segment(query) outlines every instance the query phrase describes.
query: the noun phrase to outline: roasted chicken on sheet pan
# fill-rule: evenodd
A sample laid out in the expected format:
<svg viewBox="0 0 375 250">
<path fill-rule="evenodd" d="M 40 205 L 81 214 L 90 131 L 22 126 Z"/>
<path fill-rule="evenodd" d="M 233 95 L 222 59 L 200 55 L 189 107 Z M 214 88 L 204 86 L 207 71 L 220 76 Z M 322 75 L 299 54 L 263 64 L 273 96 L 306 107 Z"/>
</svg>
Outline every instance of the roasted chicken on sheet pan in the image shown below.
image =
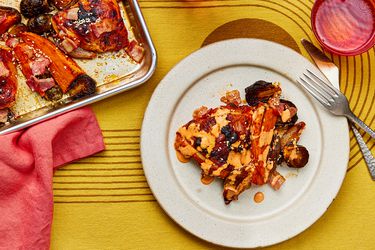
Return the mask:
<svg viewBox="0 0 375 250">
<path fill-rule="evenodd" d="M 117 51 L 128 46 L 128 33 L 124 24 L 117 1 L 115 0 L 80 0 L 79 2 L 68 9 L 59 12 L 52 17 L 52 25 L 57 35 L 61 40 L 61 44 L 65 51 L 69 53 L 79 47 L 85 50 L 96 52 Z"/>
<path fill-rule="evenodd" d="M 11 113 L 10 108 L 15 103 L 17 88 L 17 73 L 16 66 L 17 62 L 26 79 L 26 83 L 30 89 L 46 99 L 54 101 L 59 100 L 66 92 L 75 99 L 94 93 L 96 89 L 96 82 L 83 71 L 71 57 L 89 59 L 96 57 L 96 53 L 124 50 L 137 64 L 143 60 L 144 50 L 136 40 L 129 41 L 128 33 L 121 15 L 120 8 L 117 0 L 22 0 L 20 4 L 21 13 L 13 8 L 0 6 L 0 39 L 8 47 L 0 47 L 0 125 L 10 120 Z M 29 19 L 26 25 L 21 23 L 21 14 Z M 50 13 L 53 9 L 51 3 L 60 11 L 54 14 Z"/>
<path fill-rule="evenodd" d="M 124 49 L 134 61 L 139 62 L 143 59 L 144 49 L 134 40 L 129 42 L 128 37 L 128 33 L 123 20 L 117 0 L 81 0 L 69 8 L 58 12 L 52 17 L 52 25 L 57 37 L 55 38 L 56 42 L 60 48 L 73 57 L 90 59 L 95 57 L 97 53 L 112 51 L 117 51 Z"/>
<path fill-rule="evenodd" d="M 245 89 L 248 105 L 241 105 L 242 101 L 237 90 L 229 92 L 221 99 L 226 105 L 211 109 L 202 107 L 194 112 L 193 119 L 179 129 L 176 134 L 175 147 L 180 160 L 187 161 L 192 158 L 200 165 L 202 172 L 202 182 L 208 184 L 215 176 L 224 180 L 224 190 L 223 194 L 225 203 L 229 204 L 232 200 L 237 200 L 239 195 L 253 184 L 260 185 L 268 183 L 277 191 L 286 180 L 276 169 L 277 164 L 285 161 L 289 167 L 299 168 L 305 166 L 308 160 L 308 151 L 302 146 L 297 144 L 301 134 L 305 127 L 305 123 L 301 122 L 297 123 L 297 109 L 293 103 L 280 99 L 281 89 L 278 83 L 270 83 L 263 81 L 259 81 Z"/>
</svg>

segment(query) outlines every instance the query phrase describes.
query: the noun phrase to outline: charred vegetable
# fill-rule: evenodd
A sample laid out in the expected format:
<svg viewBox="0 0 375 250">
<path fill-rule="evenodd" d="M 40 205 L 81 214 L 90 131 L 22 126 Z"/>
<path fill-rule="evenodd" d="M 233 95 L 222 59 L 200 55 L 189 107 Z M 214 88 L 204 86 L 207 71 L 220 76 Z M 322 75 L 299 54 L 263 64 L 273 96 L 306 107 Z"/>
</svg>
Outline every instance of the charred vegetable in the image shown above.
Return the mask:
<svg viewBox="0 0 375 250">
<path fill-rule="evenodd" d="M 75 97 L 77 98 L 82 97 L 88 94 L 93 93 L 95 92 L 96 84 L 96 83 L 92 78 L 85 74 L 78 76 L 72 83 L 69 88 L 69 93 Z"/>
<path fill-rule="evenodd" d="M 24 42 L 19 42 L 14 48 L 14 53 L 17 60 L 26 79 L 26 82 L 32 91 L 36 92 L 40 95 L 48 100 L 57 100 L 62 97 L 61 90 L 57 91 L 58 87 L 55 81 L 52 77 L 50 68 L 51 62 L 49 58 L 45 55 Z"/>
<path fill-rule="evenodd" d="M 22 0 L 20 4 L 20 8 L 22 15 L 23 15 L 27 18 L 29 18 L 37 16 L 41 14 L 46 13 L 50 11 L 50 8 L 48 4 L 47 0 Z"/>
<path fill-rule="evenodd" d="M 51 42 L 45 38 L 33 33 L 28 32 L 20 33 L 20 36 L 27 45 L 32 47 L 34 50 L 39 51 L 48 58 L 50 62 L 49 66 L 49 71 L 54 79 L 61 89 L 63 93 L 69 92 L 72 96 L 76 97 L 80 97 L 94 93 L 96 88 L 96 84 L 94 80 L 88 76 L 86 74 L 72 59 L 68 57 Z"/>
<path fill-rule="evenodd" d="M 288 144 L 290 145 L 285 146 L 283 150 L 283 153 L 284 159 L 288 166 L 294 168 L 300 168 L 304 167 L 307 163 L 309 158 L 309 154 L 307 150 L 304 146 L 292 144 Z"/>
<path fill-rule="evenodd" d="M 58 9 L 61 10 L 66 9 L 70 7 L 75 4 L 78 0 L 50 0 L 49 2 L 53 5 Z"/>
<path fill-rule="evenodd" d="M 13 59 L 11 51 L 5 48 L 0 47 L 0 109 L 9 108 L 14 104 L 17 90 L 17 71 L 15 66 L 13 63 Z"/>
<path fill-rule="evenodd" d="M 245 89 L 247 103 L 251 106 L 255 106 L 259 103 L 262 102 L 266 102 L 272 97 L 281 93 L 281 89 L 279 85 L 268 82 L 261 80 L 260 80 L 251 85 Z"/>
<path fill-rule="evenodd" d="M 280 99 L 279 103 L 280 103 L 278 107 L 278 111 L 280 115 L 276 124 L 277 127 L 284 126 L 291 126 L 295 124 L 298 119 L 297 112 L 297 107 L 291 102 L 287 100 L 281 99 Z"/>
<path fill-rule="evenodd" d="M 4 109 L 0 109 L 0 127 L 3 126 L 13 118 L 13 113 L 9 110 L 11 109 L 6 108 Z"/>
<path fill-rule="evenodd" d="M 305 128 L 306 124 L 304 122 L 301 122 L 297 123 L 288 129 L 283 135 L 280 140 L 281 146 L 281 148 L 283 148 L 287 145 L 294 142 L 298 142 L 299 139 L 302 133 Z"/>
<path fill-rule="evenodd" d="M 51 20 L 52 15 L 48 14 L 42 14 L 35 17 L 31 18 L 30 18 L 27 24 L 29 30 L 34 33 L 39 34 L 47 33 L 47 32 L 51 31 L 52 27 Z"/>
<path fill-rule="evenodd" d="M 0 6 L 0 35 L 4 33 L 12 26 L 16 24 L 21 22 L 21 15 L 19 11 L 13 8 Z"/>
<path fill-rule="evenodd" d="M 16 67 L 13 63 L 11 51 L 5 48 L 0 47 L 0 126 L 4 125 L 7 122 L 12 118 L 12 114 L 9 108 L 13 106 L 16 98 L 17 88 L 17 76 L 16 78 L 17 72 Z"/>
</svg>

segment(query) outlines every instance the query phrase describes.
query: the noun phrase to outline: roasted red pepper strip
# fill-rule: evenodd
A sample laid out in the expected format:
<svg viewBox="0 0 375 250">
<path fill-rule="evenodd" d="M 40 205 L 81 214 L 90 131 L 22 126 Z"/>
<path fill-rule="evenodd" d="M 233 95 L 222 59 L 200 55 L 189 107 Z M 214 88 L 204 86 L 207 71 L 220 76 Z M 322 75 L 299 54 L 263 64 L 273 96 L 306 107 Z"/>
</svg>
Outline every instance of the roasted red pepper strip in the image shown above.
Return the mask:
<svg viewBox="0 0 375 250">
<path fill-rule="evenodd" d="M 48 58 L 50 59 L 51 63 L 49 66 L 50 72 L 52 76 L 63 92 L 64 93 L 70 92 L 74 96 L 78 97 L 89 94 L 94 93 L 96 88 L 96 84 L 94 80 L 88 76 L 86 74 L 78 65 L 77 63 L 67 56 L 51 42 L 45 38 L 33 33 L 28 32 L 24 32 L 19 35 L 25 43 L 39 51 Z"/>
<path fill-rule="evenodd" d="M 21 15 L 18 10 L 17 10 L 13 8 L 0 6 L 0 35 L 4 33 L 12 26 L 20 22 L 21 22 Z"/>
<path fill-rule="evenodd" d="M 253 175 L 252 182 L 258 185 L 263 185 L 268 179 L 269 171 L 266 166 L 267 162 L 267 158 L 274 132 L 274 130 L 277 119 L 276 113 L 274 109 L 268 106 L 265 111 L 263 119 L 259 136 L 252 141 L 251 150 L 253 158 L 253 163 L 254 161 L 256 167 Z"/>
<path fill-rule="evenodd" d="M 16 67 L 13 62 L 12 57 L 12 53 L 8 49 L 0 47 L 0 109 L 9 108 L 14 104 L 16 96 L 17 90 L 17 71 Z"/>
</svg>

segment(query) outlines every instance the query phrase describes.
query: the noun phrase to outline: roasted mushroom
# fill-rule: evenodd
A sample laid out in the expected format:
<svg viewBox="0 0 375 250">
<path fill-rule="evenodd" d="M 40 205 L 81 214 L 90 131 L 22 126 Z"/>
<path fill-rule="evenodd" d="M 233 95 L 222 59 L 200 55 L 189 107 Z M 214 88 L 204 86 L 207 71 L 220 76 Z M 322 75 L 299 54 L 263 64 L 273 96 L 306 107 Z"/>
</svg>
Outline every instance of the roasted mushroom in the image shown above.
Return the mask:
<svg viewBox="0 0 375 250">
<path fill-rule="evenodd" d="M 281 93 L 281 89 L 279 85 L 280 84 L 268 82 L 261 80 L 260 80 L 251 85 L 245 89 L 247 103 L 251 106 L 255 106 L 260 102 L 266 102 L 272 97 L 280 94 Z"/>
<path fill-rule="evenodd" d="M 34 33 L 39 34 L 43 34 L 48 32 L 51 31 L 52 27 L 51 20 L 52 15 L 48 14 L 42 14 L 35 17 L 29 19 L 27 25 L 29 30 Z"/>
<path fill-rule="evenodd" d="M 292 144 L 289 144 L 283 148 L 283 156 L 285 161 L 289 167 L 296 168 L 300 168 L 304 167 L 307 163 L 309 159 L 309 154 L 307 150 L 304 146 Z"/>
<path fill-rule="evenodd" d="M 298 119 L 297 112 L 297 108 L 293 102 L 283 99 L 280 99 L 278 109 L 278 111 L 280 115 L 276 124 L 277 127 L 283 126 L 287 126 L 289 127 L 295 124 Z"/>
<path fill-rule="evenodd" d="M 16 24 L 21 22 L 21 15 L 19 11 L 13 8 L 0 6 L 0 35 L 4 33 L 12 26 Z"/>
<path fill-rule="evenodd" d="M 22 0 L 20 4 L 20 8 L 22 15 L 23 15 L 27 18 L 31 18 L 48 12 L 51 10 L 47 0 Z"/>
</svg>

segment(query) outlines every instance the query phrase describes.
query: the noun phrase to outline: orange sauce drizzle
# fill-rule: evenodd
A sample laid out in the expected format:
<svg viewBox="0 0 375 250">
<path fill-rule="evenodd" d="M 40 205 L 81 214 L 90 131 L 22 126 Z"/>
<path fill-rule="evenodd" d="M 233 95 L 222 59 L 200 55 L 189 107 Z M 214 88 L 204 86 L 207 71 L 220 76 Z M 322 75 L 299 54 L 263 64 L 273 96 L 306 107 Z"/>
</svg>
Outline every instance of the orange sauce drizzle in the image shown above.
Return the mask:
<svg viewBox="0 0 375 250">
<path fill-rule="evenodd" d="M 261 203 L 264 199 L 264 194 L 261 192 L 257 192 L 254 196 L 254 201 L 257 203 Z"/>
<path fill-rule="evenodd" d="M 206 185 L 208 185 L 213 182 L 214 178 L 213 176 L 208 176 L 202 175 L 201 180 L 202 183 Z"/>
<path fill-rule="evenodd" d="M 178 160 L 183 163 L 186 163 L 190 161 L 190 159 L 184 157 L 180 152 L 176 150 L 176 155 Z"/>
</svg>

